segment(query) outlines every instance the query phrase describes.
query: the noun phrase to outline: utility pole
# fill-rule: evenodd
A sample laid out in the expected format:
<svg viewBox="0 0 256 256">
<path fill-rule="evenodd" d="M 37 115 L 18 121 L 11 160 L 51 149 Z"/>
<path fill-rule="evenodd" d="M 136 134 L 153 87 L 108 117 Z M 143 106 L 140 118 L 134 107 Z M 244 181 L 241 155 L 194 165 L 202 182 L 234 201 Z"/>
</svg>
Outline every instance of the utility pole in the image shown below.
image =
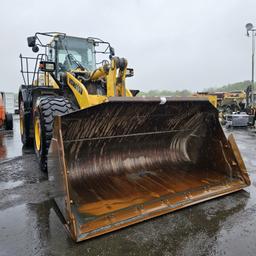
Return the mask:
<svg viewBox="0 0 256 256">
<path fill-rule="evenodd" d="M 252 70 L 251 87 L 251 104 L 253 107 L 254 103 L 254 64 L 255 48 L 255 35 L 256 27 L 251 23 L 247 23 L 245 27 L 246 27 L 247 33 L 248 38 L 250 35 L 249 31 L 250 33 L 251 31 L 252 37 Z"/>
</svg>

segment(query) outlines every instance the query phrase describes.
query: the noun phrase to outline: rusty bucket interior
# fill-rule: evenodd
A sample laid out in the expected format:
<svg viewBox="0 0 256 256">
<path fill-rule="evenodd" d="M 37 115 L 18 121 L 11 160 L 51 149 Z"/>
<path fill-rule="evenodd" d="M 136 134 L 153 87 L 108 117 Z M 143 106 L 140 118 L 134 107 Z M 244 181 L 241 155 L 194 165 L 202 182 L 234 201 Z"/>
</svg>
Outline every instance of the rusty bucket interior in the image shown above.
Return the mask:
<svg viewBox="0 0 256 256">
<path fill-rule="evenodd" d="M 217 110 L 205 99 L 185 98 L 132 98 L 112 97 L 108 102 L 63 116 L 55 118 L 53 139 L 50 147 L 48 163 L 49 177 L 54 183 L 59 192 L 55 199 L 67 223 L 67 227 L 75 241 L 81 241 L 99 235 L 148 219 L 197 203 L 239 190 L 251 184 L 242 159 L 233 137 L 226 139 L 218 120 Z"/>
</svg>

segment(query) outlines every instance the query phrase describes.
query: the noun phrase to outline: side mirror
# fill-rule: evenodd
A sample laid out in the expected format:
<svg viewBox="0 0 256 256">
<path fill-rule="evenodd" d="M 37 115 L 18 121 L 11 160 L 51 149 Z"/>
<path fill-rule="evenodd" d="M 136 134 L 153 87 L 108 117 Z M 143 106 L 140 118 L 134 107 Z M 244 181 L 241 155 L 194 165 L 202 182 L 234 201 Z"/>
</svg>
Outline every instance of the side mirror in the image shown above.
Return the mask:
<svg viewBox="0 0 256 256">
<path fill-rule="evenodd" d="M 126 77 L 133 77 L 134 75 L 134 69 L 132 68 L 127 68 L 126 75 Z"/>
<path fill-rule="evenodd" d="M 34 36 L 29 37 L 27 39 L 28 45 L 29 47 L 33 47 L 36 46 L 36 37 Z"/>
<path fill-rule="evenodd" d="M 45 61 L 40 61 L 39 66 L 40 71 L 48 72 L 52 73 L 50 72 L 54 72 L 56 67 L 55 66 L 55 62 Z"/>
<path fill-rule="evenodd" d="M 35 53 L 39 51 L 39 47 L 36 45 L 32 47 L 32 51 L 35 52 Z"/>
<path fill-rule="evenodd" d="M 32 47 L 32 51 L 36 53 L 37 52 L 39 51 L 39 48 L 36 44 L 36 38 L 37 40 L 36 36 L 32 36 L 27 38 L 28 46 L 31 47 Z"/>
</svg>

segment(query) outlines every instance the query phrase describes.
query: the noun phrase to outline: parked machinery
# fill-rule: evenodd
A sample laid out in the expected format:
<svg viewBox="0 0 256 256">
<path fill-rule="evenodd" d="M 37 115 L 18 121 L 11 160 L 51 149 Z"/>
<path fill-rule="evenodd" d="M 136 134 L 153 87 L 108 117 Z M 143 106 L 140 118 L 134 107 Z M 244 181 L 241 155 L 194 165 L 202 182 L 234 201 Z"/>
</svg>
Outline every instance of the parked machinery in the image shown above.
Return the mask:
<svg viewBox="0 0 256 256">
<path fill-rule="evenodd" d="M 198 97 L 203 97 L 207 98 L 212 105 L 213 105 L 216 109 L 218 105 L 217 96 L 208 92 L 198 92 L 194 94 L 193 95 L 193 96 Z"/>
<path fill-rule="evenodd" d="M 12 130 L 13 128 L 13 118 L 12 114 L 7 112 L 5 103 L 4 98 L 5 97 L 3 92 L 0 92 L 0 129 L 3 128 L 7 130 Z"/>
</svg>

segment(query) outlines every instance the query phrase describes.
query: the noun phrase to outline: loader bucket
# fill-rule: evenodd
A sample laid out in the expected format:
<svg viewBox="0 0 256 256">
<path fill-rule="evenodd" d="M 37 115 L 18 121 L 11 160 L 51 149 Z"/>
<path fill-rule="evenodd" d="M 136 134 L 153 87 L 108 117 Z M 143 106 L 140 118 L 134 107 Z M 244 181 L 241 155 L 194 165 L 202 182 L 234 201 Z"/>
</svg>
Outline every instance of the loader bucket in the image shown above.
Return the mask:
<svg viewBox="0 0 256 256">
<path fill-rule="evenodd" d="M 49 178 L 57 189 L 55 200 L 66 221 L 66 225 L 75 241 L 80 241 L 131 225 L 157 216 L 242 189 L 251 183 L 241 156 L 232 135 L 227 140 L 219 123 L 217 110 L 206 99 L 194 98 L 142 98 L 112 97 L 108 102 L 69 114 L 55 118 L 53 139 L 49 150 L 48 165 Z"/>
</svg>

